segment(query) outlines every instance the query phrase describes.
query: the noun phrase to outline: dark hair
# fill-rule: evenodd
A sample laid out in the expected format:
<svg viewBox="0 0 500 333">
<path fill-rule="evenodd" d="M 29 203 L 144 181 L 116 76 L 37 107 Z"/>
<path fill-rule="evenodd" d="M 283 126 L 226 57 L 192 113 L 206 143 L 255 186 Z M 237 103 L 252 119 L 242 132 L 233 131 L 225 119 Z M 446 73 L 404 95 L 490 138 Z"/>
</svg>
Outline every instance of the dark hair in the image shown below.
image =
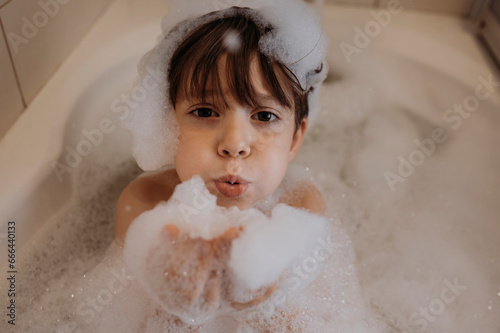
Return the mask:
<svg viewBox="0 0 500 333">
<path fill-rule="evenodd" d="M 308 105 L 307 92 L 302 89 L 296 77 L 285 65 L 263 54 L 258 47 L 259 40 L 265 34 L 270 32 L 272 28 L 261 28 L 252 20 L 244 15 L 238 15 L 211 21 L 198 27 L 187 36 L 173 54 L 168 70 L 169 92 L 171 102 L 174 108 L 179 92 L 186 92 L 188 97 L 200 97 L 205 102 L 206 87 L 209 82 L 212 87 L 212 93 L 216 91 L 221 96 L 226 107 L 227 102 L 222 91 L 218 63 L 221 56 L 226 55 L 226 77 L 229 89 L 238 102 L 255 107 L 259 105 L 255 95 L 255 91 L 250 78 L 250 64 L 252 59 L 256 57 L 263 75 L 264 83 L 276 99 L 284 106 L 295 109 L 295 129 L 297 130 L 303 118 L 308 117 Z M 228 33 L 235 34 L 241 42 L 238 48 L 229 50 L 225 42 Z"/>
</svg>

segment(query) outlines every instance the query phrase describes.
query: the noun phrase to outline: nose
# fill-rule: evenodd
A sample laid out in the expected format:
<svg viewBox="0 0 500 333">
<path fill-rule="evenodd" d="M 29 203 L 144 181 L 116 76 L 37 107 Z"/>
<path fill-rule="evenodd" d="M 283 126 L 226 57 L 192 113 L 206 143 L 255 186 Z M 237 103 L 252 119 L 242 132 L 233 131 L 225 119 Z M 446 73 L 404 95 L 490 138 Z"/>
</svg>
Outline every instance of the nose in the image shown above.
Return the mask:
<svg viewBox="0 0 500 333">
<path fill-rule="evenodd" d="M 220 134 L 220 137 L 218 147 L 218 154 L 223 157 L 234 157 L 232 158 L 240 157 L 244 158 L 248 156 L 251 150 L 250 148 L 251 124 L 246 124 L 244 119 L 239 119 L 239 117 L 231 117 L 231 119 L 227 119 Z"/>
</svg>

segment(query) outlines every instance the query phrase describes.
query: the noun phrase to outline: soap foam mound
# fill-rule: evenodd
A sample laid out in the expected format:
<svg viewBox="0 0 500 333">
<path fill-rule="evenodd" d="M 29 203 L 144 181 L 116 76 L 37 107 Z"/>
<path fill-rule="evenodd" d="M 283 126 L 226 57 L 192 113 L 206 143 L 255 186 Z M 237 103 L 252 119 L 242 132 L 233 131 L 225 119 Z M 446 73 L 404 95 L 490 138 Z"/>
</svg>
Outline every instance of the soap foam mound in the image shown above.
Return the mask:
<svg viewBox="0 0 500 333">
<path fill-rule="evenodd" d="M 328 229 L 324 237 L 315 241 L 314 250 L 308 253 L 304 252 L 278 279 L 278 288 L 269 298 L 261 303 L 238 310 L 232 307 L 230 302 L 249 302 L 262 296 L 269 285 L 253 291 L 231 273 L 222 281 L 227 289 L 216 309 L 197 304 L 202 311 L 197 312 L 190 308 L 174 307 L 174 311 L 169 311 L 150 294 L 139 279 L 138 269 L 126 263 L 141 246 L 154 248 L 155 239 L 148 236 L 147 231 L 154 221 L 142 220 L 142 225 L 132 225 L 130 239 L 137 238 L 135 248 L 122 248 L 122 244 L 113 242 L 104 255 L 92 259 L 75 257 L 71 250 L 84 235 L 88 236 L 89 219 L 99 221 L 98 215 L 103 213 L 101 207 L 112 207 L 108 201 L 103 201 L 102 206 L 91 206 L 83 204 L 73 217 L 62 216 L 58 228 L 63 228 L 71 218 L 79 218 L 81 227 L 72 241 L 63 247 L 41 242 L 37 257 L 21 267 L 32 276 L 29 286 L 30 290 L 44 290 L 34 299 L 31 293 L 20 293 L 19 315 L 31 319 L 15 322 L 19 330 L 25 332 L 121 332 L 125 333 L 188 332 L 293 332 L 376 332 L 370 313 L 363 309 L 364 300 L 359 294 L 354 263 L 355 259 L 349 239 L 339 224 L 338 218 L 325 219 Z M 203 183 L 200 178 L 193 178 L 177 188 L 171 199 L 173 206 L 184 203 L 199 211 L 199 215 L 192 214 L 191 225 L 181 218 L 176 226 L 185 228 L 179 232 L 190 239 L 189 235 L 211 239 L 220 235 L 227 226 L 240 225 L 246 227 L 240 236 L 242 240 L 251 236 L 246 230 L 255 223 L 270 222 L 269 230 L 276 230 L 281 237 L 274 245 L 275 250 L 280 247 L 280 242 L 290 245 L 288 225 L 272 218 L 285 219 L 291 221 L 298 219 L 296 214 L 303 214 L 309 223 L 318 216 L 283 205 L 269 208 L 266 212 L 272 213 L 271 218 L 256 209 L 243 210 L 218 208 L 214 203 L 214 197 L 206 195 Z M 156 273 L 162 273 L 162 267 L 154 266 L 171 253 L 158 251 L 155 257 L 137 259 L 149 269 L 140 277 L 149 283 L 154 282 Z M 199 229 L 205 217 L 218 214 L 226 217 L 219 229 L 212 225 L 209 229 Z M 294 180 L 287 178 L 283 181 L 289 185 L 307 176 L 292 166 L 287 172 L 295 176 Z M 177 296 L 150 284 L 157 293 L 156 297 L 162 300 Z M 185 254 L 179 263 L 185 263 L 187 268 L 196 266 L 192 258 Z M 102 226 L 93 228 L 96 237 L 104 240 Z M 50 279 L 39 277 L 42 269 L 54 273 Z M 68 236 L 67 232 L 53 239 L 64 241 Z M 229 254 L 225 258 L 225 267 L 230 271 Z M 47 268 L 48 258 L 59 258 Z M 160 213 L 164 224 L 173 222 Z M 101 171 L 96 173 L 94 177 L 104 177 Z M 0 326 L 8 330 L 5 320 Z M 215 265 L 213 269 L 221 271 L 221 266 Z M 146 230 L 144 239 L 141 230 L 142 226 Z M 93 212 L 88 217 L 81 212 Z M 88 186 L 88 178 L 83 185 Z M 62 265 L 61 271 L 55 269 Z M 115 196 L 108 199 L 114 201 Z"/>
<path fill-rule="evenodd" d="M 286 269 L 290 267 L 298 259 L 302 259 L 303 255 L 311 252 L 316 244 L 318 238 L 327 234 L 327 223 L 325 219 L 317 215 L 279 203 L 272 211 L 272 218 L 262 218 L 254 221 L 246 227 L 241 237 L 237 238 L 233 243 L 229 265 L 238 277 L 251 289 L 257 289 L 276 281 Z"/>
<path fill-rule="evenodd" d="M 292 266 L 310 258 L 328 233 L 328 219 L 281 203 L 271 210 L 270 217 L 254 207 L 241 212 L 237 207 L 225 208 L 216 205 L 216 197 L 210 194 L 199 176 L 193 178 L 178 185 L 169 201 L 158 204 L 155 208 L 140 215 L 131 225 L 126 237 L 124 252 L 125 261 L 147 293 L 166 311 L 176 315 L 187 323 L 204 323 L 212 318 L 220 308 L 228 307 L 234 302 L 245 304 L 266 293 L 267 288 L 278 288 L 281 294 L 289 297 L 303 289 L 319 272 L 322 263 L 313 262 L 316 273 L 301 281 L 300 288 L 282 284 L 280 280 Z M 206 241 L 217 241 L 230 227 L 242 231 L 232 243 L 211 243 Z M 172 225 L 178 228 L 179 236 L 166 235 L 165 225 Z M 211 250 L 218 254 L 210 257 Z M 210 270 L 212 275 L 207 275 Z"/>
</svg>

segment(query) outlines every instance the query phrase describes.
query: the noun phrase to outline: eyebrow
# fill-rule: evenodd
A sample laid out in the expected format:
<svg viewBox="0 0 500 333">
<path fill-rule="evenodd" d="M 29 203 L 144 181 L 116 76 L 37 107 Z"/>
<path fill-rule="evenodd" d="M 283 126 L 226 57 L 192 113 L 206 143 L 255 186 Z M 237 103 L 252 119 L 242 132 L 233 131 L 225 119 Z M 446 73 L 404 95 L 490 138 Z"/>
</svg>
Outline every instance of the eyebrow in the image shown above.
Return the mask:
<svg viewBox="0 0 500 333">
<path fill-rule="evenodd" d="M 257 106 L 261 106 L 267 102 L 271 102 L 276 104 L 278 105 L 285 106 L 275 97 L 273 95 L 265 94 L 257 93 L 259 94 L 255 94 L 253 99 L 258 102 Z M 213 93 L 218 93 L 219 91 L 220 90 L 208 89 L 206 90 L 205 91 L 205 99 L 207 95 L 208 96 L 215 96 L 217 95 Z M 230 90 L 226 89 L 222 91 L 222 94 L 227 95 L 232 94 Z M 198 98 L 202 98 L 202 96 L 194 96 L 192 97 Z"/>
<path fill-rule="evenodd" d="M 280 105 L 281 105 L 280 101 L 275 97 L 271 95 L 261 94 L 256 94 L 256 100 L 260 102 L 267 102 L 265 101 L 275 102 Z"/>
</svg>

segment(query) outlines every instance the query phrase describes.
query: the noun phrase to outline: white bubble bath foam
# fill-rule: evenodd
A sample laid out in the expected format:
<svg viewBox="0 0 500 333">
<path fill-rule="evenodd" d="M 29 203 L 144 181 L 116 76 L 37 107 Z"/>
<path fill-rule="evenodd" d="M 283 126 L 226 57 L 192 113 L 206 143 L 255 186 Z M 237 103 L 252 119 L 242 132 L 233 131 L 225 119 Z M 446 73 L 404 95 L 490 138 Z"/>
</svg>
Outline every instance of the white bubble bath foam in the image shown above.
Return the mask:
<svg viewBox="0 0 500 333">
<path fill-rule="evenodd" d="M 500 80 L 468 32 L 462 31 L 459 19 L 405 11 L 392 16 L 391 23 L 362 48 L 346 57 L 339 46 L 343 42 L 355 46 L 356 29 L 376 19 L 367 9 L 325 5 L 322 18 L 331 43 L 327 59 L 331 72 L 320 93 L 321 108 L 294 163 L 318 184 L 328 204 L 327 219 L 313 219 L 306 227 L 300 215 L 281 206 L 272 212 L 281 217 L 272 225 L 260 211 L 221 211 L 212 205 L 207 209 L 206 220 L 216 216 L 221 227 L 237 218 L 248 231 L 237 244 L 230 265 L 236 277 L 231 285 L 225 285 L 242 305 L 252 299 L 248 286 L 263 294 L 266 284 L 281 276 L 275 293 L 259 305 L 240 308 L 223 303 L 207 316 L 173 305 L 144 268 L 155 261 L 134 250 L 127 254 L 113 239 L 115 204 L 123 188 L 141 173 L 130 152 L 130 136 L 117 125 L 133 102 L 133 96 L 125 96 L 135 76 L 135 66 L 140 56 L 152 46 L 159 29 L 160 5 L 134 5 L 120 0 L 113 3 L 30 108 L 46 106 L 41 112 L 42 116 L 58 93 L 72 100 L 61 104 L 64 114 L 51 118 L 59 129 L 49 137 L 50 149 L 41 149 L 44 131 L 28 132 L 21 127 L 41 117 L 31 108 L 0 143 L 1 160 L 17 161 L 10 147 L 20 140 L 17 146 L 38 147 L 25 157 L 35 172 L 22 167 L 4 166 L 2 182 L 11 194 L 2 196 L 2 229 L 10 219 L 17 222 L 16 291 L 16 326 L 8 324 L 6 296 L 10 287 L 7 278 L 0 280 L 1 310 L 0 332 L 379 332 L 402 333 L 433 332 L 500 333 L 500 143 Z M 154 227 L 147 232 L 134 226 L 133 245 L 155 244 Z M 30 188 L 20 177 L 33 181 L 33 194 L 15 195 L 16 186 L 7 172 L 20 171 L 18 187 Z M 73 75 L 81 75 L 82 91 L 65 91 L 64 80 Z M 101 33 L 114 20 L 125 29 L 122 35 Z M 195 236 L 207 238 L 222 231 L 200 225 Z M 255 239 L 266 236 L 260 251 L 251 256 L 247 250 Z M 85 141 L 92 145 L 92 152 L 85 156 L 71 154 Z M 249 227 L 256 221 L 268 227 L 260 233 Z M 143 10 L 147 19 L 124 19 Z M 5 264 L 7 244 L 1 241 L 2 264 Z M 299 246 L 307 250 L 305 255 L 291 254 Z M 179 203 L 189 193 L 179 191 Z M 170 212 L 166 205 L 155 213 Z M 40 149 L 50 157 L 39 157 Z M 204 189 L 193 183 L 199 194 Z M 53 169 L 64 164 L 69 169 Z"/>
</svg>

